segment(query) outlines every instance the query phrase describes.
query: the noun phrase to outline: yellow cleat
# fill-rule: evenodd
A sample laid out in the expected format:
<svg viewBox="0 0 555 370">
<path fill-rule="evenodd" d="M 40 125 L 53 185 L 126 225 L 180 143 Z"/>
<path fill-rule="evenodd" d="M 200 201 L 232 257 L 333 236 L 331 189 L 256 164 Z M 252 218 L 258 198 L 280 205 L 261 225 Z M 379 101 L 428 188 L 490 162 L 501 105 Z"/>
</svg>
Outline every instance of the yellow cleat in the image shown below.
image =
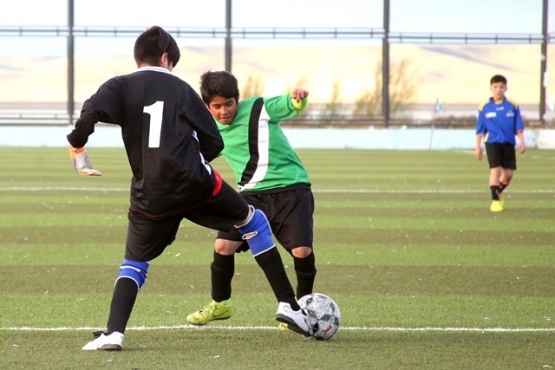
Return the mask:
<svg viewBox="0 0 555 370">
<path fill-rule="evenodd" d="M 280 322 L 278 326 L 278 330 L 282 331 L 286 331 L 290 330 L 287 323 L 281 322 Z M 301 334 L 301 337 L 306 340 L 310 339 L 314 339 L 314 337 L 305 334 Z"/>
<path fill-rule="evenodd" d="M 230 318 L 232 314 L 231 299 L 229 299 L 224 301 L 220 302 L 213 301 L 201 310 L 188 315 L 187 320 L 190 324 L 197 325 L 204 325 L 211 321 L 216 320 L 225 320 Z"/>
<path fill-rule="evenodd" d="M 502 193 L 500 193 L 499 195 L 498 193 L 499 201 L 499 202 L 502 208 L 504 207 L 504 198 Z"/>
<path fill-rule="evenodd" d="M 501 212 L 503 211 L 503 207 L 500 201 L 493 200 L 490 206 L 490 211 L 493 212 Z"/>
</svg>

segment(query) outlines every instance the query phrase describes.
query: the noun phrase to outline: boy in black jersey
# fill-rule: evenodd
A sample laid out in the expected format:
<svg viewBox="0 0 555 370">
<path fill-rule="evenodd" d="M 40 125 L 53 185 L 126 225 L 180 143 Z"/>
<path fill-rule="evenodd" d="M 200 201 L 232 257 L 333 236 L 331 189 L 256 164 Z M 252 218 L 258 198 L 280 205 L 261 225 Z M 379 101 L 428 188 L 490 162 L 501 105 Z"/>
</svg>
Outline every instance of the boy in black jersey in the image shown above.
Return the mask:
<svg viewBox="0 0 555 370">
<path fill-rule="evenodd" d="M 301 88 L 294 88 L 291 93 L 273 97 L 253 97 L 239 102 L 238 80 L 231 73 L 224 71 L 208 71 L 201 76 L 201 93 L 203 100 L 214 117 L 225 144 L 222 154 L 233 169 L 242 196 L 247 202 L 264 211 L 268 218 L 275 237 L 292 257 L 297 280 L 297 299 L 312 292 L 316 274 L 315 258 L 313 250 L 313 224 L 314 200 L 307 171 L 280 127 L 280 122 L 294 117 L 307 107 L 309 92 Z M 188 322 L 195 325 L 204 325 L 213 320 L 229 319 L 232 315 L 231 286 L 234 270 L 234 253 L 249 248 L 235 230 L 219 232 L 216 240 L 213 261 L 211 265 L 212 300 L 206 307 L 187 316 Z M 281 322 L 280 329 L 286 326 Z"/>
<path fill-rule="evenodd" d="M 121 126 L 123 140 L 132 172 L 128 230 L 124 260 L 115 283 L 106 332 L 95 332 L 95 339 L 84 346 L 82 350 L 121 350 L 126 326 L 139 291 L 145 283 L 150 261 L 157 257 L 174 241 L 181 221 L 185 219 L 206 227 L 223 231 L 237 229 L 248 243 L 253 255 L 267 277 L 279 303 L 275 319 L 288 324 L 291 330 L 304 334 L 308 333 L 308 328 L 283 265 L 280 255 L 272 240 L 270 227 L 264 213 L 250 206 L 208 164 L 223 150 L 223 142 L 211 115 L 198 95 L 191 86 L 171 73 L 180 58 L 180 51 L 173 37 L 162 28 L 155 26 L 140 34 L 135 43 L 134 54 L 138 71 L 109 79 L 86 101 L 72 131 L 67 135 L 72 160 L 79 173 L 85 175 L 101 175 L 92 166 L 84 148 L 98 121 Z"/>
</svg>

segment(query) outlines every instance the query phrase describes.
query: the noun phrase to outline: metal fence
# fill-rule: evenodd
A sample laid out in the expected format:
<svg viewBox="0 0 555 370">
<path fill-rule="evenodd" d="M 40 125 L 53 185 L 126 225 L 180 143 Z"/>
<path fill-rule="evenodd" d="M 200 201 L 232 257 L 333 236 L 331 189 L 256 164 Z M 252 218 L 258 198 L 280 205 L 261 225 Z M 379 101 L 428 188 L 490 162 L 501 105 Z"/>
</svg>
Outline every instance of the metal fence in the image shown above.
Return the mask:
<svg viewBox="0 0 555 370">
<path fill-rule="evenodd" d="M 226 27 L 200 28 L 174 27 L 165 27 L 171 34 L 178 38 L 192 38 L 199 39 L 208 38 L 225 40 L 225 59 L 226 69 L 231 70 L 232 39 L 358 39 L 362 40 L 371 39 L 381 40 L 383 47 L 383 107 L 381 116 L 370 117 L 346 115 L 331 118 L 322 115 L 312 118 L 297 119 L 298 124 L 310 126 L 339 126 L 344 127 L 357 126 L 364 127 L 371 126 L 382 127 L 417 124 L 402 118 L 389 116 L 389 43 L 416 43 L 439 44 L 447 43 L 474 44 L 528 44 L 541 45 L 543 58 L 540 63 L 541 79 L 538 83 L 540 92 L 540 101 L 538 105 L 539 119 L 529 120 L 528 125 L 546 126 L 545 92 L 544 77 L 547 73 L 546 57 L 547 53 L 547 45 L 554 42 L 555 34 L 547 33 L 547 14 L 548 0 L 543 0 L 542 33 L 524 34 L 451 33 L 398 33 L 389 31 L 389 14 L 390 0 L 384 0 L 384 27 L 368 28 L 309 28 L 259 27 L 243 28 L 231 27 L 231 0 L 226 0 Z M 74 38 L 101 37 L 136 37 L 145 29 L 141 27 L 97 27 L 75 26 L 73 22 L 73 0 L 68 0 L 68 25 L 60 26 L 0 26 L 0 37 L 62 37 L 68 40 L 68 99 L 65 112 L 48 112 L 40 111 L 30 112 L 25 107 L 24 111 L 8 112 L 0 109 L 0 125 L 13 124 L 23 125 L 46 124 L 51 125 L 70 124 L 75 114 L 75 104 L 73 96 L 74 74 L 73 67 L 74 49 L 73 51 Z M 448 120 L 432 118 L 426 123 L 458 127 L 469 125 L 464 120 L 452 118 Z"/>
</svg>

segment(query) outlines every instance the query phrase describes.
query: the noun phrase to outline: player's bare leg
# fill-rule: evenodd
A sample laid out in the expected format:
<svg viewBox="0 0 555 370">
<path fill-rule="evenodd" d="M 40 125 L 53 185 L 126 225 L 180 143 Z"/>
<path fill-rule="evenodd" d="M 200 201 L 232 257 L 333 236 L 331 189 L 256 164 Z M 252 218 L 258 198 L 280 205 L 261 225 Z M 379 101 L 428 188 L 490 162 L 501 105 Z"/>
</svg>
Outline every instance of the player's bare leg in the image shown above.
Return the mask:
<svg viewBox="0 0 555 370">
<path fill-rule="evenodd" d="M 499 200 L 502 206 L 503 208 L 504 206 L 504 197 L 502 193 L 509 185 L 512 179 L 514 173 L 514 169 L 505 169 L 505 167 L 502 171 L 499 181 L 499 187 L 498 192 L 499 196 Z"/>
</svg>

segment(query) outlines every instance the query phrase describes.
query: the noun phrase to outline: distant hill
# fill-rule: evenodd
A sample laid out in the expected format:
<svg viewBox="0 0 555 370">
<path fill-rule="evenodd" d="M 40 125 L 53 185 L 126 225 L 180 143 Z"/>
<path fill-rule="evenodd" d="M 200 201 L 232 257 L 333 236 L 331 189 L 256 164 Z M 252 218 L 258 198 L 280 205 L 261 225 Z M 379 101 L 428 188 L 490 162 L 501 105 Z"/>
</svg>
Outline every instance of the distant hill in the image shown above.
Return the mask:
<svg viewBox="0 0 555 370">
<path fill-rule="evenodd" d="M 505 74 L 509 81 L 508 95 L 517 102 L 535 104 L 539 101 L 540 61 L 540 45 L 439 45 L 391 44 L 391 61 L 410 60 L 410 70 L 417 82 L 418 92 L 414 103 L 433 103 L 437 98 L 446 103 L 469 103 L 477 105 L 489 96 L 489 78 L 495 73 Z M 296 46 L 234 47 L 233 69 L 242 87 L 249 77 L 257 79 L 264 88 L 264 95 L 280 94 L 300 84 L 309 90 L 312 102 L 326 103 L 330 100 L 333 84 L 338 81 L 343 102 L 354 102 L 367 87 L 373 88 L 376 68 L 381 58 L 381 44 L 361 45 L 351 46 L 331 45 L 327 46 Z M 62 102 L 66 100 L 66 76 L 67 62 L 65 58 L 17 57 L 3 57 L 0 63 L 0 102 Z M 75 88 L 75 100 L 80 102 L 95 92 L 100 84 L 114 75 L 127 73 L 136 69 L 132 55 L 122 55 L 87 57 L 76 55 L 75 62 L 76 75 Z M 200 74 L 208 70 L 220 70 L 224 68 L 224 48 L 210 47 L 182 47 L 182 58 L 173 72 L 197 88 Z M 548 85 L 548 99 L 552 102 L 555 89 L 550 81 Z"/>
</svg>

